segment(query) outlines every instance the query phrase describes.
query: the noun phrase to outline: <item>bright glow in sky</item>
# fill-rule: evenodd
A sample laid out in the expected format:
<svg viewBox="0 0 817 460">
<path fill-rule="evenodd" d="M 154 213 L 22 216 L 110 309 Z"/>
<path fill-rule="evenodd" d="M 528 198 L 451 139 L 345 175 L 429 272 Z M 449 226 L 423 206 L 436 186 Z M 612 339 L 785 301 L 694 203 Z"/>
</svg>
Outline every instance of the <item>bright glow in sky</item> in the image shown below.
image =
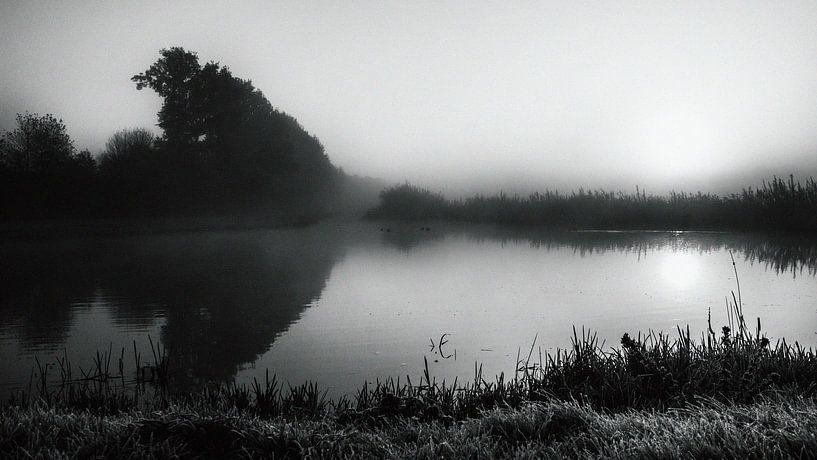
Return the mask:
<svg viewBox="0 0 817 460">
<path fill-rule="evenodd" d="M 426 184 L 444 191 L 473 190 L 477 181 L 484 190 L 588 186 L 633 189 L 636 183 L 661 193 L 673 187 L 723 191 L 726 176 L 750 182 L 775 174 L 814 174 L 817 161 L 817 2 L 703 1 L 665 2 L 382 2 L 82 2 L 5 1 L 0 6 L 0 130 L 12 127 L 15 112 L 50 112 L 64 119 L 78 145 L 98 152 L 109 135 L 123 127 L 154 126 L 160 101 L 152 92 L 137 91 L 129 78 L 157 60 L 159 49 L 176 45 L 198 52 L 202 61 L 215 60 L 229 66 L 237 76 L 251 79 L 276 106 L 293 115 L 323 142 L 332 161 L 350 172 Z"/>
</svg>

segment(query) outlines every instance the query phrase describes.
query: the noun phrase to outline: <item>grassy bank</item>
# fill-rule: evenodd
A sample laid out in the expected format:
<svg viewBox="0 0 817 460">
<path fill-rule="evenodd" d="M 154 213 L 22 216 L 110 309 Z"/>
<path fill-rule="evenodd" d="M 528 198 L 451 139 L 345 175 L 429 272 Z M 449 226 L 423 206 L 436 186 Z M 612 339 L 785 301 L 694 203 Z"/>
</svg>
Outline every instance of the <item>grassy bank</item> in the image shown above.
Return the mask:
<svg viewBox="0 0 817 460">
<path fill-rule="evenodd" d="M 812 178 L 802 184 L 791 177 L 787 180 L 776 178 L 763 182 L 758 188 L 748 188 L 739 193 L 725 196 L 699 193 L 671 193 L 665 196 L 649 195 L 641 191 L 631 194 L 589 190 L 567 193 L 548 191 L 523 197 L 501 194 L 494 196 L 476 196 L 464 199 L 451 200 L 425 189 L 406 184 L 386 189 L 380 195 L 380 204 L 368 213 L 368 217 L 382 219 L 427 220 L 432 219 L 517 225 L 532 225 L 571 229 L 723 230 L 727 229 L 817 232 L 817 184 Z"/>
<path fill-rule="evenodd" d="M 712 326 L 696 339 L 680 327 L 673 338 L 663 334 L 623 335 L 620 346 L 604 350 L 592 334 L 575 332 L 571 347 L 553 354 L 540 354 L 534 344 L 519 353 L 515 375 L 486 379 L 477 365 L 472 382 L 439 383 L 427 370 L 417 381 L 390 380 L 362 387 L 354 396 L 331 400 L 313 383 L 284 388 L 273 376 L 251 385 L 218 385 L 183 394 L 175 393 L 165 354 L 159 347 L 145 359 L 134 353 L 139 372 L 126 378 L 125 354 L 102 353 L 95 358 L 96 367 L 73 378 L 69 362 L 57 362 L 61 380 L 49 385 L 46 365 L 40 366 L 30 387 L 0 409 L 0 456 L 194 456 L 391 457 L 486 457 L 639 456 L 680 457 L 813 456 L 817 445 L 817 359 L 815 351 L 782 341 L 771 343 L 762 335 L 760 320 L 750 326 L 744 319 L 738 292 L 729 308 L 729 323 L 715 332 Z"/>
<path fill-rule="evenodd" d="M 453 424 L 402 419 L 374 425 L 344 423 L 332 418 L 314 419 L 265 418 L 241 413 L 204 412 L 176 405 L 154 412 L 130 411 L 103 417 L 87 411 L 76 412 L 44 407 L 7 408 L 0 411 L 0 455 L 12 458 L 71 456 L 121 458 L 129 457 L 156 458 L 199 456 L 212 458 L 252 457 L 505 458 L 621 457 L 686 458 L 814 457 L 817 450 L 817 407 L 811 399 L 766 399 L 747 405 L 725 405 L 706 399 L 684 409 L 664 412 L 634 411 L 612 414 L 573 402 L 527 403 L 516 409 L 496 409 L 483 412 L 480 417 Z"/>
</svg>

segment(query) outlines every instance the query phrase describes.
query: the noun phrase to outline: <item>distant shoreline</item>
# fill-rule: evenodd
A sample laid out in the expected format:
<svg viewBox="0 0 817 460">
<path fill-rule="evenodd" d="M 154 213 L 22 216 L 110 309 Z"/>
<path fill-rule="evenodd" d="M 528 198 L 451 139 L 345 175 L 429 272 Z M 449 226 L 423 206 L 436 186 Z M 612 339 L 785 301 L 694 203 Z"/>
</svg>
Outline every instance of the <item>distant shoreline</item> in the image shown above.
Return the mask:
<svg viewBox="0 0 817 460">
<path fill-rule="evenodd" d="M 478 195 L 461 199 L 449 199 L 441 194 L 407 183 L 388 188 L 380 193 L 380 204 L 366 214 L 369 219 L 415 221 L 432 220 L 498 224 L 523 227 L 537 227 L 561 230 L 674 231 L 751 231 L 817 234 L 817 183 L 811 178 L 804 183 L 796 182 L 791 175 L 788 180 L 775 177 L 756 188 L 746 188 L 741 193 L 725 196 L 697 193 L 673 192 L 667 195 L 649 195 L 638 191 L 634 194 L 596 190 L 581 190 L 568 193 L 549 191 L 524 196 L 500 194 L 492 196 Z"/>
<path fill-rule="evenodd" d="M 27 239 L 42 239 L 152 235 L 214 231 L 246 231 L 266 229 L 306 227 L 320 222 L 335 221 L 359 221 L 381 226 L 383 231 L 405 232 L 422 223 L 430 225 L 435 232 L 441 228 L 483 227 L 487 225 L 499 229 L 567 233 L 602 233 L 615 234 L 638 233 L 702 233 L 719 234 L 742 233 L 775 236 L 814 236 L 815 231 L 799 230 L 752 228 L 673 228 L 649 227 L 615 228 L 573 227 L 540 223 L 522 223 L 475 221 L 465 219 L 425 218 L 410 219 L 390 217 L 364 217 L 332 214 L 320 215 L 288 215 L 279 211 L 266 214 L 219 215 L 207 216 L 101 218 L 50 218 L 23 220 L 0 220 L 0 240 Z"/>
<path fill-rule="evenodd" d="M 0 221 L 0 239 L 45 239 L 65 237 L 120 236 L 208 231 L 228 231 L 307 226 L 319 222 L 323 216 L 308 216 L 288 215 L 278 212 L 263 214 L 255 214 L 211 216 L 158 217 L 140 218 L 131 217 L 125 218 L 89 218 L 43 219 Z"/>
</svg>

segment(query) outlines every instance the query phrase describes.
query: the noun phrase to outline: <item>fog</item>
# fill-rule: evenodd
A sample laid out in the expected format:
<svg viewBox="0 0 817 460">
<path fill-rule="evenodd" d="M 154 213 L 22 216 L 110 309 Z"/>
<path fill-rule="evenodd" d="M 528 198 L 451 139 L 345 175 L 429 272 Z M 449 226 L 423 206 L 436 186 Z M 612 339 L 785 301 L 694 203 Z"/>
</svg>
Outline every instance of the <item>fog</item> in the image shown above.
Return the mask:
<svg viewBox="0 0 817 460">
<path fill-rule="evenodd" d="M 53 113 L 64 120 L 78 147 L 98 152 L 112 133 L 125 127 L 155 127 L 160 98 L 150 91 L 137 91 L 130 78 L 154 62 L 160 49 L 178 45 L 197 52 L 202 61 L 214 60 L 228 66 L 236 76 L 251 79 L 275 106 L 297 118 L 306 129 L 320 138 L 332 162 L 348 172 L 398 182 L 409 181 L 452 195 L 495 191 L 522 192 L 539 189 L 603 188 L 630 191 L 637 185 L 657 193 L 680 189 L 726 192 L 757 183 L 762 177 L 817 174 L 817 2 L 629 2 L 625 4 L 590 2 L 479 3 L 475 2 L 299 2 L 256 2 L 143 2 L 126 4 L 102 2 L 2 2 L 0 11 L 0 130 L 13 128 L 15 112 Z"/>
</svg>

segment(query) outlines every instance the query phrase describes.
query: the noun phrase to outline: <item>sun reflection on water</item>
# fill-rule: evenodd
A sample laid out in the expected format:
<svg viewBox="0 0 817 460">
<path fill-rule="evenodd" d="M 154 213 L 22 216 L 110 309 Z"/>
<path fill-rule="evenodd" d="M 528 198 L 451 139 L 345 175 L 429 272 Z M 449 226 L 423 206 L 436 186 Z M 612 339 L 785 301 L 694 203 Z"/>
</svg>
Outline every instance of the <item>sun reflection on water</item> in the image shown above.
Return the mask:
<svg viewBox="0 0 817 460">
<path fill-rule="evenodd" d="M 681 252 L 668 254 L 661 264 L 661 278 L 672 287 L 681 289 L 689 287 L 698 280 L 700 273 L 699 260 L 692 254 Z"/>
</svg>

